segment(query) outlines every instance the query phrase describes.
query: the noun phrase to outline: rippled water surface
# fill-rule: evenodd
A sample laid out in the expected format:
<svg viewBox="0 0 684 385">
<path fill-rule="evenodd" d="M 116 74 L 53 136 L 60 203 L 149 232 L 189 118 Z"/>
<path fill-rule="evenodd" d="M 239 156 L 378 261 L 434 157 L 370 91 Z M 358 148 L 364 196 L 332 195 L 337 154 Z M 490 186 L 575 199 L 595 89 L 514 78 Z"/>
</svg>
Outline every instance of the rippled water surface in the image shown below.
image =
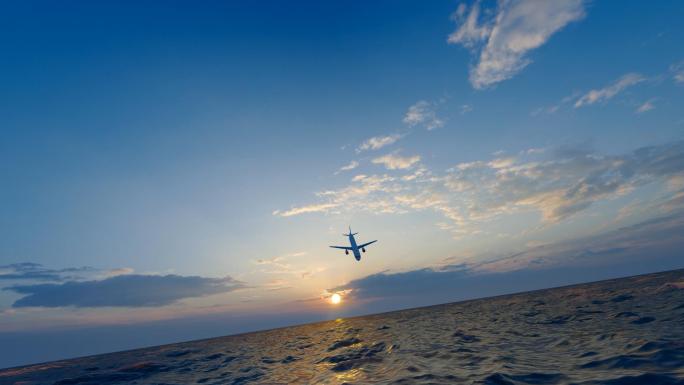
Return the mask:
<svg viewBox="0 0 684 385">
<path fill-rule="evenodd" d="M 56 362 L 0 371 L 0 384 L 266 384 L 340 383 L 456 384 L 684 384 L 684 270 L 507 296 L 306 325 L 281 329 Z"/>
</svg>

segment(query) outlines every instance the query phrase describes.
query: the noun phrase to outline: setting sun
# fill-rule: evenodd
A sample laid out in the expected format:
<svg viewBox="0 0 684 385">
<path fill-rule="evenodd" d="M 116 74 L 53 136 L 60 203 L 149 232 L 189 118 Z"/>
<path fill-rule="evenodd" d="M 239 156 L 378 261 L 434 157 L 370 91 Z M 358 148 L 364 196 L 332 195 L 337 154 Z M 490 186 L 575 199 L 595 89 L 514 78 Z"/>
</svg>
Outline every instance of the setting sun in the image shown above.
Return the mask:
<svg viewBox="0 0 684 385">
<path fill-rule="evenodd" d="M 331 303 L 334 304 L 338 304 L 340 303 L 342 298 L 339 294 L 335 293 L 330 298 Z"/>
</svg>

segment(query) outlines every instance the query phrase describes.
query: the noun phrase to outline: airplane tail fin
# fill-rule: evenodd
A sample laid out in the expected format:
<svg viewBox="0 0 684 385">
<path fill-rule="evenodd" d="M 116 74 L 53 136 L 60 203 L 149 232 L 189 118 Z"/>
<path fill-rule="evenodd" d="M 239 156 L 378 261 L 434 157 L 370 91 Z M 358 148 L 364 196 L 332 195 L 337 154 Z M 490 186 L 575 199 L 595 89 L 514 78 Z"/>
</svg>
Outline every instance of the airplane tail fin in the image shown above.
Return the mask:
<svg viewBox="0 0 684 385">
<path fill-rule="evenodd" d="M 349 233 L 347 234 L 343 234 L 343 236 L 348 236 L 357 235 L 358 233 L 359 232 L 355 233 L 352 233 L 351 227 L 349 227 Z"/>
</svg>

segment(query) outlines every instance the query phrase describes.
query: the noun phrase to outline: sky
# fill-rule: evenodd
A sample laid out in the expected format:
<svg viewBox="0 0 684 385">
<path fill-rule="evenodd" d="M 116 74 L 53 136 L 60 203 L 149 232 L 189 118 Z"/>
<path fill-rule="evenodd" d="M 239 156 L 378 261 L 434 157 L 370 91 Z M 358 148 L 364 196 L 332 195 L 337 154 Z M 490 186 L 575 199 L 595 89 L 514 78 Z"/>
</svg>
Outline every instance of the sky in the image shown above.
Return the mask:
<svg viewBox="0 0 684 385">
<path fill-rule="evenodd" d="M 0 285 L 0 344 L 14 348 L 0 352 L 3 367 L 508 293 L 684 267 L 684 31 L 682 2 L 598 1 L 377 1 L 87 2 L 17 2 L 4 4 L 0 13 Z M 376 240 L 359 262 L 328 245 L 343 245 L 350 225 L 361 242 Z M 335 292 L 343 297 L 335 306 L 329 299 Z"/>
</svg>

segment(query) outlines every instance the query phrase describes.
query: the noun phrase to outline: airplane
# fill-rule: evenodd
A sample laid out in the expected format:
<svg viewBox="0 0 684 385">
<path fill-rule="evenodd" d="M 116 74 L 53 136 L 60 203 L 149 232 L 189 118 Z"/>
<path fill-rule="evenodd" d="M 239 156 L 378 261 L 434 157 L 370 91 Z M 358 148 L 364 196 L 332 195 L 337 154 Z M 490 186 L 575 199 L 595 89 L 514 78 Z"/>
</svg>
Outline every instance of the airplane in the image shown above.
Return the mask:
<svg viewBox="0 0 684 385">
<path fill-rule="evenodd" d="M 354 236 L 359 233 L 352 233 L 350 226 L 349 229 L 349 234 L 343 234 L 343 236 L 348 236 L 351 247 L 341 246 L 330 246 L 331 248 L 344 249 L 347 256 L 351 250 L 356 260 L 359 261 L 361 260 L 361 255 L 360 251 L 365 253 L 365 247 L 378 241 L 376 240 L 359 245 L 357 245 Z"/>
</svg>

